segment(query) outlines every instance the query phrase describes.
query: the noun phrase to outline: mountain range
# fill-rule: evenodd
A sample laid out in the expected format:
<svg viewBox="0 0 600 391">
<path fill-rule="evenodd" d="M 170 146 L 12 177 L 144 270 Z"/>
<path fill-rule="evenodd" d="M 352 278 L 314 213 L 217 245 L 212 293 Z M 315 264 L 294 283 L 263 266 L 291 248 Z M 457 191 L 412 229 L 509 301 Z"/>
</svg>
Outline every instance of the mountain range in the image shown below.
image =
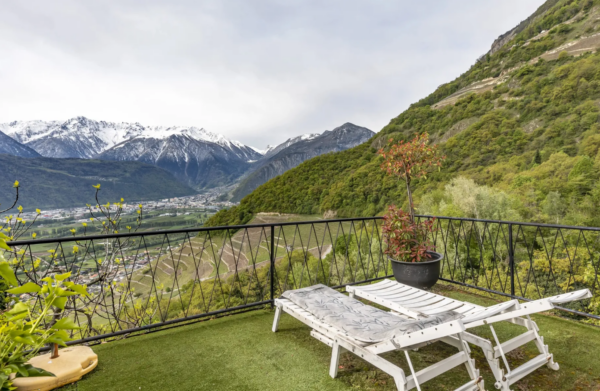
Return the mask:
<svg viewBox="0 0 600 391">
<path fill-rule="evenodd" d="M 237 200 L 259 185 L 310 158 L 325 153 L 337 151 L 352 147 L 370 138 L 374 134 L 370 130 L 349 124 L 321 134 L 315 133 L 292 138 L 274 147 L 268 147 L 262 151 L 201 128 L 176 126 L 170 127 L 156 126 L 152 127 L 134 123 L 120 123 L 92 120 L 85 117 L 77 117 L 64 121 L 16 121 L 0 125 L 0 153 L 30 158 L 35 157 L 58 158 L 94 159 L 120 162 L 135 161 L 156 166 L 169 172 L 182 183 L 199 190 L 225 186 L 232 188 L 242 179 L 241 185 L 231 194 Z"/>
<path fill-rule="evenodd" d="M 242 179 L 240 183 L 232 193 L 232 201 L 238 201 L 258 187 L 269 180 L 285 172 L 314 157 L 328 153 L 342 151 L 356 146 L 369 140 L 375 133 L 368 129 L 349 123 L 345 124 L 330 131 L 326 131 L 321 134 L 309 134 L 290 139 L 267 152 L 262 158 L 255 162 L 249 174 Z"/>
</svg>

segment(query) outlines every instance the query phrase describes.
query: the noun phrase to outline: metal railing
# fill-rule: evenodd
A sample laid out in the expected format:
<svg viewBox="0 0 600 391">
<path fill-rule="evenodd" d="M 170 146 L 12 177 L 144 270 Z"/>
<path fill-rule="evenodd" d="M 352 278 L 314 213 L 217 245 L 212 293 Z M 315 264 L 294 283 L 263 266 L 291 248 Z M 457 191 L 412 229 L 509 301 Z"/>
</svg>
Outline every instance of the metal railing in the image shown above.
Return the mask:
<svg viewBox="0 0 600 391">
<path fill-rule="evenodd" d="M 15 251 L 4 254 L 13 263 L 20 281 L 37 282 L 48 275 L 70 271 L 72 281 L 88 285 L 89 297 L 70 298 L 61 316 L 71 317 L 82 328 L 76 333 L 74 343 L 88 342 L 198 319 L 271 305 L 282 292 L 319 283 L 338 288 L 351 284 L 368 283 L 392 276 L 390 261 L 384 256 L 380 217 L 288 222 L 62 238 L 7 242 Z M 594 228 L 443 217 L 437 217 L 433 238 L 437 251 L 443 254 L 442 280 L 494 294 L 530 300 L 583 288 L 598 292 L 600 263 L 600 229 Z M 600 320 L 600 303 L 596 298 L 570 305 L 566 311 Z M 27 296 L 21 299 L 38 300 Z"/>
</svg>

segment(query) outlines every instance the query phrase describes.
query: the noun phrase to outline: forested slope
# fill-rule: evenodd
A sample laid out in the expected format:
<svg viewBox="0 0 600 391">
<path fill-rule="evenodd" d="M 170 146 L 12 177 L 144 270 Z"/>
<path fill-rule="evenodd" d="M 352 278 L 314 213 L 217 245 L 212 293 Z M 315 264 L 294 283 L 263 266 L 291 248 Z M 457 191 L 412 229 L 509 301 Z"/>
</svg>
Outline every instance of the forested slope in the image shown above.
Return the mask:
<svg viewBox="0 0 600 391">
<path fill-rule="evenodd" d="M 386 178 L 379 168 L 380 160 L 376 152 L 389 138 L 405 140 L 425 131 L 447 156 L 444 169 L 417 186 L 417 202 L 420 212 L 488 218 L 508 218 L 587 225 L 600 225 L 600 219 L 595 212 L 600 204 L 600 134 L 599 125 L 600 103 L 600 54 L 595 53 L 600 44 L 600 0 L 551 0 L 512 33 L 513 38 L 482 58 L 467 72 L 455 80 L 442 86 L 395 118 L 370 141 L 350 150 L 314 158 L 264 184 L 242 200 L 239 206 L 215 215 L 209 224 L 216 225 L 246 223 L 252 214 L 263 211 L 291 213 L 323 213 L 331 209 L 340 217 L 382 214 L 387 204 L 404 202 L 404 191 L 394 179 Z M 473 206 L 463 202 L 466 197 L 473 197 Z"/>
<path fill-rule="evenodd" d="M 83 207 L 88 203 L 95 204 L 95 190 L 92 185 L 102 184 L 100 196 L 102 202 L 113 202 L 123 198 L 128 202 L 192 195 L 195 191 L 176 180 L 169 172 L 154 166 L 137 162 L 117 162 L 94 160 L 63 158 L 24 158 L 0 153 L 0 164 L 3 174 L 0 180 L 0 208 L 4 209 L 12 204 L 15 194 L 12 186 L 16 179 L 20 182 L 19 204 L 29 211 L 38 208 Z"/>
</svg>

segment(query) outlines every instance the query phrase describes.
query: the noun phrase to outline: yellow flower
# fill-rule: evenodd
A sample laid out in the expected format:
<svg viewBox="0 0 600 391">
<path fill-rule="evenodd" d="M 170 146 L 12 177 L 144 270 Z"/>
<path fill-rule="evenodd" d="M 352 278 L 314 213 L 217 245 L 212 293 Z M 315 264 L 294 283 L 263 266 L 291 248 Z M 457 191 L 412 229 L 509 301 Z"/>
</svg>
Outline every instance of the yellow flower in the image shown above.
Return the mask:
<svg viewBox="0 0 600 391">
<path fill-rule="evenodd" d="M 36 233 L 32 233 L 32 238 L 35 239 L 37 235 Z"/>
<path fill-rule="evenodd" d="M 41 214 L 41 210 L 40 209 L 36 209 L 36 213 L 39 214 Z"/>
</svg>

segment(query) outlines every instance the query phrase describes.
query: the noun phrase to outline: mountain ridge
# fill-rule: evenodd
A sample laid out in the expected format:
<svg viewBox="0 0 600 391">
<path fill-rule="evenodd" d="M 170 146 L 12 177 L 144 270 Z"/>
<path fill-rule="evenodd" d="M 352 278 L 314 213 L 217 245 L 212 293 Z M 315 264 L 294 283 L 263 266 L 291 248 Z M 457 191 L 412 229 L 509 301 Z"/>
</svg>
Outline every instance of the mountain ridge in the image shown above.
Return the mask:
<svg viewBox="0 0 600 391">
<path fill-rule="evenodd" d="M 232 201 L 237 202 L 260 185 L 311 158 L 327 153 L 340 151 L 354 147 L 370 139 L 375 133 L 368 129 L 348 122 L 340 126 L 322 133 L 307 134 L 290 139 L 271 150 L 257 162 L 252 170 L 232 192 Z"/>
<path fill-rule="evenodd" d="M 199 141 L 216 144 L 226 148 L 250 148 L 237 141 L 228 139 L 222 135 L 210 132 L 202 128 L 181 126 L 145 126 L 138 123 L 97 121 L 80 116 L 63 121 L 42 121 L 38 120 L 26 121 L 16 121 L 0 124 L 0 130 L 17 141 L 32 148 L 45 157 L 55 157 L 92 158 L 117 145 L 137 137 L 159 139 L 164 139 L 174 135 L 187 135 Z"/>
<path fill-rule="evenodd" d="M 42 156 L 34 150 L 22 144 L 0 131 L 0 154 L 7 154 L 27 158 L 38 157 Z"/>
</svg>

